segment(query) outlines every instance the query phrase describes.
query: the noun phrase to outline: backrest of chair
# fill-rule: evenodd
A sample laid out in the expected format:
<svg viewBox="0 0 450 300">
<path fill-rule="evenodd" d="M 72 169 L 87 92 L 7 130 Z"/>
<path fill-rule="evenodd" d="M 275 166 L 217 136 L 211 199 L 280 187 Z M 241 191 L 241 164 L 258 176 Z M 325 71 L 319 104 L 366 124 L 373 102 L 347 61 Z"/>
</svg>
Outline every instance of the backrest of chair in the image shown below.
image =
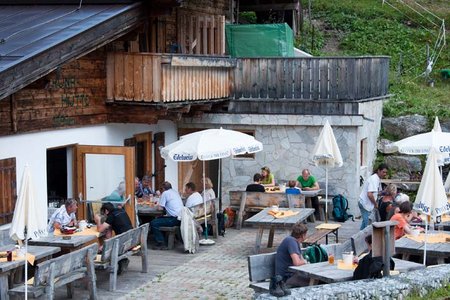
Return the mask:
<svg viewBox="0 0 450 300">
<path fill-rule="evenodd" d="M 367 226 L 367 227 L 355 234 L 351 237 L 352 249 L 355 255 L 359 256 L 361 254 L 367 251 L 368 250 L 367 245 L 365 241 L 366 236 L 371 235 L 372 233 L 372 226 Z"/>
<path fill-rule="evenodd" d="M 54 278 L 58 278 L 60 276 L 68 274 L 71 272 L 84 267 L 87 267 L 87 259 L 89 254 L 90 261 L 93 262 L 98 251 L 98 245 L 99 244 L 95 243 L 88 246 L 70 253 L 45 261 L 37 265 L 35 273 L 34 287 L 39 285 L 48 284 L 48 280 L 50 275 L 50 268 L 53 263 L 54 265 L 53 271 L 54 273 Z"/>
<path fill-rule="evenodd" d="M 204 208 L 205 207 L 203 203 L 201 203 L 190 208 L 193 213 L 194 218 L 204 217 L 205 213 Z M 206 215 L 213 214 L 215 214 L 216 213 L 215 202 L 216 199 L 211 199 L 207 201 L 206 202 Z"/>
<path fill-rule="evenodd" d="M 248 261 L 249 281 L 254 282 L 263 281 L 270 278 L 275 275 L 275 265 L 276 251 L 271 253 L 267 253 L 248 256 Z"/>
<path fill-rule="evenodd" d="M 103 261 L 110 261 L 114 243 L 114 242 L 118 240 L 119 249 L 118 250 L 118 254 L 120 255 L 124 253 L 134 247 L 140 244 L 140 234 L 144 227 L 138 227 L 113 237 L 104 241 L 101 259 Z"/>
<path fill-rule="evenodd" d="M 286 207 L 293 208 L 305 208 L 305 199 L 304 195 L 298 194 L 286 194 L 287 202 L 288 200 L 288 206 Z"/>
</svg>

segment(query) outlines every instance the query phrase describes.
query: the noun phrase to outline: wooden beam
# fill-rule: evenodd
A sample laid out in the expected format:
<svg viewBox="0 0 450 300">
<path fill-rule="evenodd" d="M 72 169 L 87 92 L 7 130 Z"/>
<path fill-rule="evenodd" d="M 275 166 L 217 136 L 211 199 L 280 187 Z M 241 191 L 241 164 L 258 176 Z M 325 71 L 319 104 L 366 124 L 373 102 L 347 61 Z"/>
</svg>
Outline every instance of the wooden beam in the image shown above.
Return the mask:
<svg viewBox="0 0 450 300">
<path fill-rule="evenodd" d="M 11 96 L 10 94 L 10 105 L 11 123 L 11 129 L 13 133 L 16 133 L 17 131 L 17 107 L 14 95 L 13 93 Z"/>
<path fill-rule="evenodd" d="M 239 7 L 239 11 L 261 11 L 280 10 L 278 11 L 285 10 L 296 10 L 298 7 L 296 3 L 284 3 L 282 4 L 267 4 L 247 5 L 240 5 Z"/>
</svg>

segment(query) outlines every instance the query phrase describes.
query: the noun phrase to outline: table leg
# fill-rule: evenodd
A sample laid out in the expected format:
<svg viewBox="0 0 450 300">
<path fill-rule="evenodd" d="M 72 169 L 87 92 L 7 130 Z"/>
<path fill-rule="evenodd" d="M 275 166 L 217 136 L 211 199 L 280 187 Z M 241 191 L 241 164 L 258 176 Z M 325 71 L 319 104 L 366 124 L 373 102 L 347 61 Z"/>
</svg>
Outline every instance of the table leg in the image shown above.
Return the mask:
<svg viewBox="0 0 450 300">
<path fill-rule="evenodd" d="M 310 197 L 306 197 L 305 199 L 306 203 L 306 207 L 308 208 L 312 208 L 312 201 Z M 311 222 L 315 223 L 316 219 L 315 221 L 315 216 L 314 214 L 315 212 L 308 217 L 309 222 Z"/>
<path fill-rule="evenodd" d="M 264 229 L 264 227 L 259 227 L 256 237 L 255 250 L 255 254 L 258 254 L 260 250 L 261 246 L 261 242 Z"/>
<path fill-rule="evenodd" d="M 338 238 L 338 229 L 335 230 L 336 243 L 339 243 Z"/>
<path fill-rule="evenodd" d="M 273 225 L 270 229 L 269 234 L 268 242 L 267 246 L 268 248 L 272 248 L 273 244 L 274 234 L 274 229 Z"/>
<path fill-rule="evenodd" d="M 8 300 L 9 298 L 8 292 L 9 288 L 8 281 L 8 276 L 9 272 L 4 273 L 0 274 L 0 299 L 4 300 L 2 299 Z"/>
<path fill-rule="evenodd" d="M 309 284 L 310 286 L 317 285 L 318 284 L 318 280 L 313 278 L 310 278 Z"/>
</svg>

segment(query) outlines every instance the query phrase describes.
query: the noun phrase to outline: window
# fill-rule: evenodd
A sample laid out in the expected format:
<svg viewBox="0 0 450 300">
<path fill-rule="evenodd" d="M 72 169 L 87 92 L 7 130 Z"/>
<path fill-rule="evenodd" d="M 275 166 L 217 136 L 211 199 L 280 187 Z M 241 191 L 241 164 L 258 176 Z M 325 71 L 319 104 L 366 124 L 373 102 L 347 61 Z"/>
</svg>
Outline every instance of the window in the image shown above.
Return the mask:
<svg viewBox="0 0 450 300">
<path fill-rule="evenodd" d="M 366 158 L 367 148 L 367 138 L 360 140 L 360 166 L 366 166 L 367 164 Z"/>
<path fill-rule="evenodd" d="M 252 154 L 246 153 L 245 154 L 237 155 L 233 156 L 233 159 L 255 159 L 255 153 L 250 153 Z M 236 130 L 249 135 L 254 137 L 255 133 L 254 131 L 238 130 Z"/>
<path fill-rule="evenodd" d="M 16 158 L 9 158 L 0 160 L 0 225 L 11 223 L 15 207 L 15 204 L 17 196 L 16 189 Z"/>
</svg>

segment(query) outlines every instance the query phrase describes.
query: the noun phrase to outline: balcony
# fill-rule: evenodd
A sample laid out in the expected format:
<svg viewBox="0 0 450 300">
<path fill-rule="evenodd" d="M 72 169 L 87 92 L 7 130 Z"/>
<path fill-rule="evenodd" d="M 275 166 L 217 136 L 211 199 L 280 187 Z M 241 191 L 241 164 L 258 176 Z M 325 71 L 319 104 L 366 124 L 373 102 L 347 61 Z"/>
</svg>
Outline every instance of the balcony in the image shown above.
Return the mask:
<svg viewBox="0 0 450 300">
<path fill-rule="evenodd" d="M 107 60 L 107 101 L 139 103 L 163 103 L 183 101 L 201 101 L 219 99 L 228 99 L 230 95 L 230 70 L 236 66 L 235 60 L 227 57 L 215 56 L 198 56 L 142 53 L 108 53 Z"/>
</svg>

